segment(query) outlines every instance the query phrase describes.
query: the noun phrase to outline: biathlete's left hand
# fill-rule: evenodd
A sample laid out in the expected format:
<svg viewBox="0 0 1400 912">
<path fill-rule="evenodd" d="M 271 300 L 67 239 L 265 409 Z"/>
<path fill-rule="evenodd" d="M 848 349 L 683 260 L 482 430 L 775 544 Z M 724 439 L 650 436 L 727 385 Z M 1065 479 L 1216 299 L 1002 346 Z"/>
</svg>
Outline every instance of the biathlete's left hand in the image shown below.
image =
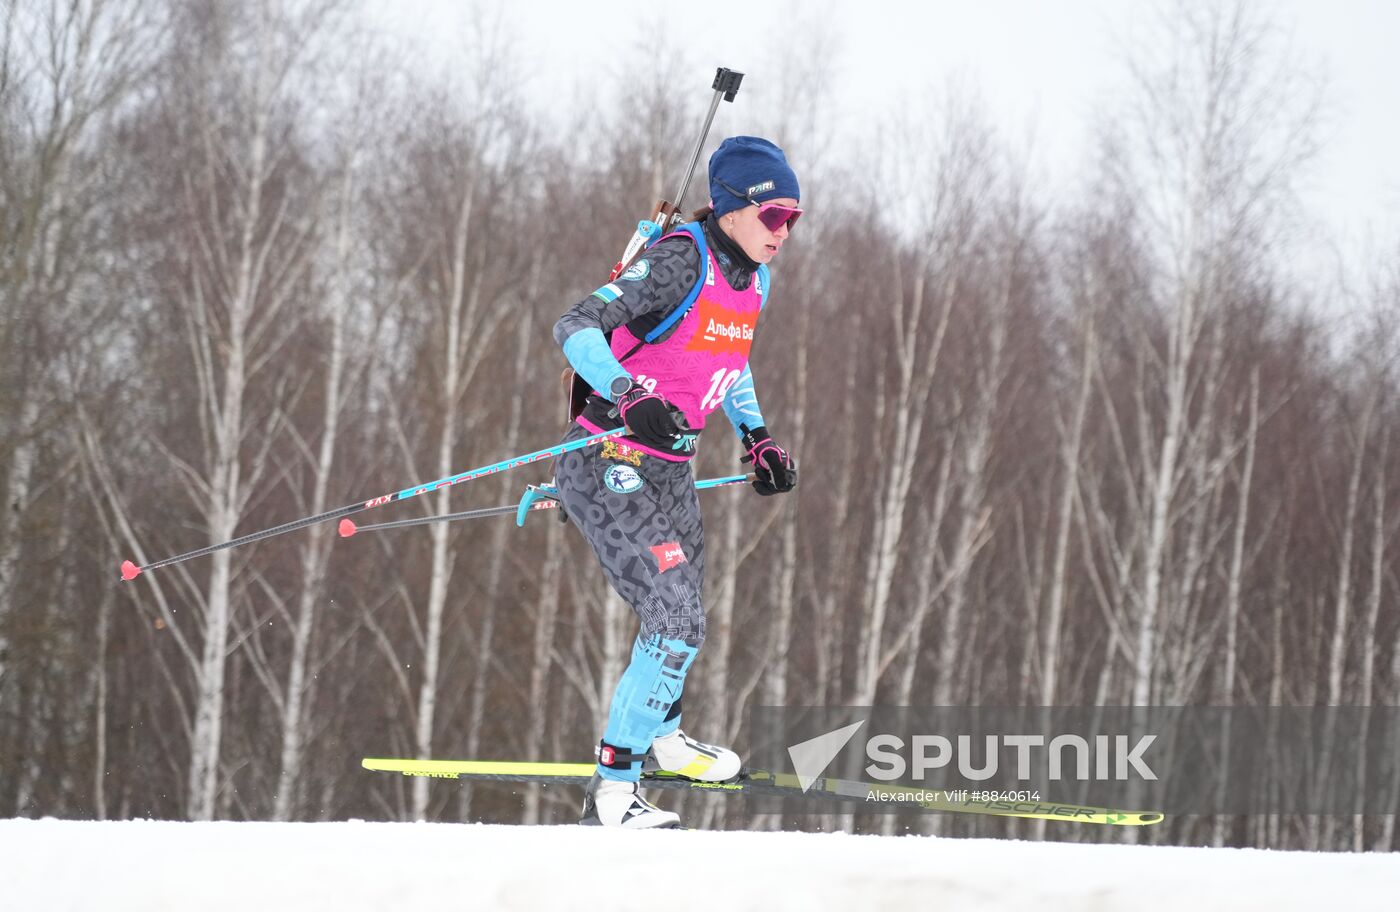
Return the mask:
<svg viewBox="0 0 1400 912">
<path fill-rule="evenodd" d="M 741 444 L 748 450 L 743 460 L 753 462 L 755 473 L 754 489 L 761 495 L 766 496 L 789 492 L 798 484 L 797 466 L 791 455 L 772 440 L 764 426 L 749 430 L 745 425 Z"/>
</svg>

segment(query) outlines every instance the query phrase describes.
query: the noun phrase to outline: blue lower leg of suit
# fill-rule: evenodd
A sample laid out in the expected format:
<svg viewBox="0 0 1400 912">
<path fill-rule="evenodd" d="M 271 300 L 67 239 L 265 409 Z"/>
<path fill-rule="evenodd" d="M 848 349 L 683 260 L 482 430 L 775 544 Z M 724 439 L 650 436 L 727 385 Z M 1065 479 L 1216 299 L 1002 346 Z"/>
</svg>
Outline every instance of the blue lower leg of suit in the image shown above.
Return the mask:
<svg viewBox="0 0 1400 912">
<path fill-rule="evenodd" d="M 665 639 L 660 634 L 646 635 L 644 631 L 634 642 L 631 661 L 623 675 L 613 696 L 604 742 L 644 754 L 656 737 L 673 732 L 679 725 L 679 704 L 686 674 L 699 648 L 679 639 Z M 598 774 L 603 778 L 621 781 L 636 781 L 640 778 L 641 762 L 615 767 L 598 766 Z"/>
<path fill-rule="evenodd" d="M 555 465 L 556 484 L 567 515 L 588 542 L 613 588 L 635 612 L 641 627 L 629 663 L 613 695 L 599 759 L 609 759 L 610 767 L 599 766 L 598 775 L 609 780 L 636 781 L 641 773 L 641 761 L 655 738 L 678 728 L 684 679 L 706 635 L 702 596 L 705 559 L 703 529 L 692 466 L 605 445 L 564 454 Z M 564 440 L 577 440 L 589 432 L 575 424 Z"/>
</svg>

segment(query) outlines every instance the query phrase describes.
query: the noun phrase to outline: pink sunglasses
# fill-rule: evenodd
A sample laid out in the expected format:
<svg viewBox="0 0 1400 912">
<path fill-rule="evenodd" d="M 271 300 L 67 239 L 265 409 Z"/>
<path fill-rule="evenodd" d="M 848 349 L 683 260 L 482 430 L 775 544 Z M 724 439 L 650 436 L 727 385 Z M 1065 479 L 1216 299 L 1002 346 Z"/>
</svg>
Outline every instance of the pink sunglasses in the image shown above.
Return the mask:
<svg viewBox="0 0 1400 912">
<path fill-rule="evenodd" d="M 790 231 L 805 210 L 797 207 L 791 207 L 770 203 L 760 203 L 754 200 L 748 195 L 740 193 L 722 181 L 715 181 L 728 192 L 738 198 L 745 200 L 759 209 L 758 216 L 761 223 L 771 232 L 776 232 L 786 224 Z"/>
<path fill-rule="evenodd" d="M 771 232 L 776 232 L 785 224 L 790 231 L 803 213 L 803 208 L 789 207 L 771 203 L 761 204 L 755 203 L 753 204 L 759 206 L 758 219 Z"/>
</svg>

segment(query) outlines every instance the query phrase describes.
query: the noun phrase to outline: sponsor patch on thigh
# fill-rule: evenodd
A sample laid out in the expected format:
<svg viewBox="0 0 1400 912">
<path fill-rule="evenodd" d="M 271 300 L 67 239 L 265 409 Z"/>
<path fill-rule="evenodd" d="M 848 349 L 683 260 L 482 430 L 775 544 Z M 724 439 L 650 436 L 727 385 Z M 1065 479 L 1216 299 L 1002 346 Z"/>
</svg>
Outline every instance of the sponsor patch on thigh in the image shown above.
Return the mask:
<svg viewBox="0 0 1400 912">
<path fill-rule="evenodd" d="M 658 564 L 658 572 L 663 572 L 688 561 L 681 545 L 677 542 L 667 542 L 659 545 L 653 546 L 650 549 Z"/>
</svg>

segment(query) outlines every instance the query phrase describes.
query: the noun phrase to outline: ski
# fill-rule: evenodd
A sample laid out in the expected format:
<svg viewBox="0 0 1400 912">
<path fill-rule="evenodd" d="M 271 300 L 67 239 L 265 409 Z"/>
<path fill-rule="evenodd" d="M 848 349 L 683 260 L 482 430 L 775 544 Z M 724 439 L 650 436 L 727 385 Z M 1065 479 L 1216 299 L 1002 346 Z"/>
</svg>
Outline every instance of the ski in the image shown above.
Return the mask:
<svg viewBox="0 0 1400 912">
<path fill-rule="evenodd" d="M 1147 826 L 1163 821 L 1162 813 L 1121 810 L 1048 801 L 974 800 L 970 793 L 924 788 L 919 789 L 832 778 L 814 778 L 805 787 L 798 776 L 759 769 L 744 770 L 736 780 L 725 782 L 701 782 L 665 772 L 643 772 L 642 787 L 690 789 L 777 797 L 822 798 L 885 805 L 917 807 L 925 810 L 1118 826 Z M 367 770 L 430 778 L 586 785 L 596 768 L 590 763 L 430 760 L 364 758 L 361 765 Z"/>
</svg>

